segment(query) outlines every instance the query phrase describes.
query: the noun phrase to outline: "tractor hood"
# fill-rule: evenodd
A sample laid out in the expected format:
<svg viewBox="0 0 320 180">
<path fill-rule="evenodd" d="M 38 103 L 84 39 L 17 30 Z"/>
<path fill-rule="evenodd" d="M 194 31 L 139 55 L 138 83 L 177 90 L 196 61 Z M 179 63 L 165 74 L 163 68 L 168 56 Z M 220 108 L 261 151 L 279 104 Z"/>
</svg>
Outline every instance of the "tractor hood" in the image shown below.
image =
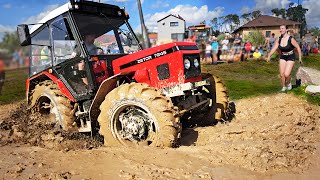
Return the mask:
<svg viewBox="0 0 320 180">
<path fill-rule="evenodd" d="M 118 74 L 124 72 L 135 72 L 135 78 L 137 82 L 146 83 L 157 88 L 162 88 L 179 84 L 192 81 L 200 78 L 201 74 L 200 65 L 200 61 L 199 52 L 200 52 L 195 44 L 190 42 L 176 42 L 172 43 L 166 44 L 135 52 L 137 53 L 130 54 L 114 60 L 112 63 L 114 74 Z"/>
</svg>

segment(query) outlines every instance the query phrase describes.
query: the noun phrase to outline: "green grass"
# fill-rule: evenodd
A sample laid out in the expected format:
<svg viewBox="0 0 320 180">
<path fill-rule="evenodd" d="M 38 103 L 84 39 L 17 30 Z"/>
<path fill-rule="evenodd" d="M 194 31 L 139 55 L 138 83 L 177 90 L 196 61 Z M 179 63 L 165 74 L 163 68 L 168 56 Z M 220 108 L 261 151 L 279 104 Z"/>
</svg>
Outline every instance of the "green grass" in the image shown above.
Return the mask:
<svg viewBox="0 0 320 180">
<path fill-rule="evenodd" d="M 281 90 L 281 85 L 279 75 L 279 68 L 278 61 L 274 61 L 270 63 L 267 63 L 263 61 L 249 61 L 245 62 L 226 64 L 220 64 L 216 66 L 210 65 L 202 65 L 202 71 L 210 73 L 221 78 L 225 83 L 228 89 L 230 98 L 234 100 L 257 96 L 277 93 Z M 304 98 L 311 103 L 319 105 L 320 96 L 311 96 L 304 93 L 304 87 L 293 88 L 292 93 Z M 320 55 L 315 55 L 313 54 L 307 57 L 303 57 L 304 66 L 314 68 L 320 70 Z M 297 71 L 300 66 L 297 61 L 292 72 L 292 81 L 294 85 L 295 79 L 295 75 Z"/>
<path fill-rule="evenodd" d="M 28 74 L 28 69 L 26 68 L 21 69 L 7 70 L 6 73 L 5 81 L 2 90 L 2 94 L 0 97 L 0 104 L 6 104 L 17 101 L 25 99 L 25 82 L 27 78 Z"/>
<path fill-rule="evenodd" d="M 281 87 L 279 77 L 278 63 L 276 62 L 267 63 L 262 61 L 250 61 L 246 62 L 227 64 L 220 64 L 216 66 L 210 65 L 202 65 L 202 71 L 210 73 L 221 78 L 225 83 L 229 91 L 229 95 L 231 99 L 235 100 L 245 98 L 267 94 L 271 94 L 279 92 Z"/>
<path fill-rule="evenodd" d="M 313 68 L 319 70 L 320 70 L 320 55 L 318 54 L 310 54 L 310 55 L 303 58 L 304 66 L 307 67 Z"/>
<path fill-rule="evenodd" d="M 320 106 L 320 95 L 314 96 L 310 95 L 305 93 L 305 88 L 307 87 L 303 86 L 299 86 L 301 87 L 295 88 L 290 92 L 292 93 L 307 100 L 309 102 L 316 105 Z"/>
</svg>

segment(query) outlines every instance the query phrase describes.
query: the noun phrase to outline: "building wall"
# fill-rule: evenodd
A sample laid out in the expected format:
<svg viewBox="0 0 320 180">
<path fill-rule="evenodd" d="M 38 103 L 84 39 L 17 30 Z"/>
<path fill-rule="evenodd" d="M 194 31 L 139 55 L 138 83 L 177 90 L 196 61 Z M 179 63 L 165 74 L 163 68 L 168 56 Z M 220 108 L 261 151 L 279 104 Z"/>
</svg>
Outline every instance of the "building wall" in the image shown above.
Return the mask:
<svg viewBox="0 0 320 180">
<path fill-rule="evenodd" d="M 243 37 L 246 36 L 248 36 L 250 31 L 254 30 L 258 30 L 262 32 L 264 36 L 266 36 L 266 32 L 269 31 L 270 31 L 270 37 L 273 32 L 275 35 L 275 37 L 280 37 L 280 28 L 278 27 L 264 27 L 262 28 L 255 28 L 249 29 L 251 28 L 246 28 L 242 29 L 239 33 L 243 35 Z M 299 26 L 294 26 L 290 25 L 289 27 L 288 25 L 288 30 L 292 36 L 293 33 L 294 34 L 300 33 L 299 32 Z"/>
<path fill-rule="evenodd" d="M 185 30 L 185 21 L 184 21 L 173 16 L 170 16 L 165 19 L 164 19 L 157 24 L 158 26 L 158 41 L 167 41 L 172 40 L 172 34 L 176 33 L 182 35 L 179 35 L 179 39 L 176 40 L 179 41 L 183 41 L 183 38 Z M 171 24 L 173 22 L 177 22 L 178 24 L 178 26 L 170 26 L 170 22 Z M 182 36 L 182 40 L 181 38 Z"/>
</svg>

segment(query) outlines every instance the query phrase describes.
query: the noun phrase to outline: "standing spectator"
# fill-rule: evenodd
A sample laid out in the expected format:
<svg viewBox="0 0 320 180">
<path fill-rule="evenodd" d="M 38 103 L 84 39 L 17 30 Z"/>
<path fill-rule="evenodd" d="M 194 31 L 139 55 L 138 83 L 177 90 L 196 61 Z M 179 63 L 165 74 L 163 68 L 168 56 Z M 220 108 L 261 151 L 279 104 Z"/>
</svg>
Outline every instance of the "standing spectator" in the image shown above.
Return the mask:
<svg viewBox="0 0 320 180">
<path fill-rule="evenodd" d="M 242 38 L 241 38 L 239 33 L 238 32 L 233 42 L 234 47 L 235 51 L 235 53 L 238 53 L 240 51 L 241 47 Z"/>
<path fill-rule="evenodd" d="M 223 39 L 221 43 L 222 47 L 222 54 L 225 55 L 227 53 L 228 49 L 228 47 L 229 41 L 227 36 L 226 35 L 224 41 Z"/>
<path fill-rule="evenodd" d="M 18 50 L 15 50 L 12 55 L 12 63 L 14 67 L 14 68 L 18 68 L 19 64 L 19 55 Z"/>
<path fill-rule="evenodd" d="M 318 37 L 318 42 L 317 40 L 318 44 L 318 48 L 320 51 L 320 36 L 316 36 Z"/>
<path fill-rule="evenodd" d="M 268 44 L 269 49 L 268 47 L 268 51 L 269 53 L 274 44 L 276 39 L 275 36 L 275 35 L 273 32 L 271 36 L 269 39 L 269 46 Z"/>
<path fill-rule="evenodd" d="M 317 35 L 315 38 L 315 42 L 316 48 L 318 48 L 319 42 L 318 43 L 319 37 Z"/>
<path fill-rule="evenodd" d="M 310 50 L 308 42 L 304 41 L 306 42 L 303 42 L 302 47 L 303 56 L 308 56 L 309 54 L 309 48 Z"/>
<path fill-rule="evenodd" d="M 217 55 L 219 47 L 219 44 L 216 37 L 214 35 L 212 41 L 211 47 L 212 45 L 212 64 L 215 64 L 213 65 L 217 64 L 217 59 L 218 61 Z"/>
<path fill-rule="evenodd" d="M 251 53 L 250 54 L 252 47 L 252 46 L 249 40 L 247 40 L 245 46 L 246 56 L 249 57 L 250 57 Z"/>
<path fill-rule="evenodd" d="M 5 77 L 5 69 L 4 65 L 5 67 L 3 60 L 0 59 L 0 95 L 2 95 L 2 88 L 4 83 Z"/>
<path fill-rule="evenodd" d="M 210 61 L 212 50 L 212 45 L 211 47 L 210 42 L 208 39 L 206 46 L 205 59 L 205 63 L 210 63 Z"/>
<path fill-rule="evenodd" d="M 24 60 L 24 54 L 22 49 L 21 48 L 18 52 L 19 58 L 19 67 L 24 67 L 24 63 L 25 65 Z"/>
</svg>

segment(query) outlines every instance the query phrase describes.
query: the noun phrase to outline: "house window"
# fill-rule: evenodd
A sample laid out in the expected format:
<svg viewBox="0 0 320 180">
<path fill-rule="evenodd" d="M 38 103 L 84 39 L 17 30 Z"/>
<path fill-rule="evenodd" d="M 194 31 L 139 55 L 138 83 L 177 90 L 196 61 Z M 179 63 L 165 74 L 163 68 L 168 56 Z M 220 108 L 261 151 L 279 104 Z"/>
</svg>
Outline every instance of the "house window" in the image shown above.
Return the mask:
<svg viewBox="0 0 320 180">
<path fill-rule="evenodd" d="M 179 23 L 177 22 L 170 22 L 170 27 L 174 27 L 179 25 Z"/>
<path fill-rule="evenodd" d="M 266 36 L 267 38 L 270 37 L 271 33 L 271 31 L 266 31 Z"/>
<path fill-rule="evenodd" d="M 184 39 L 184 33 L 172 33 L 171 35 L 171 39 L 175 41 L 183 41 Z"/>
</svg>

